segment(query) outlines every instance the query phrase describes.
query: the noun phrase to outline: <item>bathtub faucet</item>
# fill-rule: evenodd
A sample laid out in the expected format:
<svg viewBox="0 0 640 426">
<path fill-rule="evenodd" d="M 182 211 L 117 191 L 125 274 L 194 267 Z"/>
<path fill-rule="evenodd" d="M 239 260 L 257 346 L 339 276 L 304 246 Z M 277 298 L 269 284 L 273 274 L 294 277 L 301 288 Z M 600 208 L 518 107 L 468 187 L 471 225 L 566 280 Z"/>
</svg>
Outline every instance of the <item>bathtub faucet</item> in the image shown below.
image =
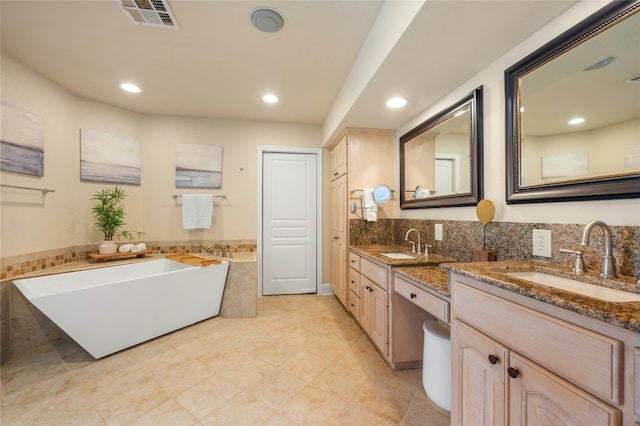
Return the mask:
<svg viewBox="0 0 640 426">
<path fill-rule="evenodd" d="M 219 251 L 221 257 L 227 257 L 226 249 L 222 245 L 218 244 L 213 244 L 215 245 L 208 245 L 206 249 L 209 254 L 211 254 L 215 255 L 216 253 L 216 248 L 218 253 Z"/>
<path fill-rule="evenodd" d="M 214 253 L 211 249 L 212 246 L 210 246 L 204 247 L 198 244 L 194 244 L 192 245 L 192 249 L 194 248 L 198 248 L 206 251 L 208 254 L 213 255 L 214 255 Z"/>
</svg>

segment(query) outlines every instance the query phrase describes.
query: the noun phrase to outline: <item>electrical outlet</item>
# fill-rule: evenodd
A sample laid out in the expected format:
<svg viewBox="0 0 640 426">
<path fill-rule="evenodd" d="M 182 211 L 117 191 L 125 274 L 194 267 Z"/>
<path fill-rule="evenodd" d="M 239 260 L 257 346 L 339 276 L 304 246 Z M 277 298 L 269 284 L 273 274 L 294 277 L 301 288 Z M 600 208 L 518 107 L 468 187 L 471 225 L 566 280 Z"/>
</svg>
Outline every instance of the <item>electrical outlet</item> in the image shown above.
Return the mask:
<svg viewBox="0 0 640 426">
<path fill-rule="evenodd" d="M 436 241 L 442 241 L 443 239 L 443 225 L 441 224 L 435 224 L 435 229 L 434 236 Z"/>
<path fill-rule="evenodd" d="M 551 230 L 532 230 L 532 239 L 533 246 L 532 255 L 537 256 L 551 258 Z"/>
</svg>

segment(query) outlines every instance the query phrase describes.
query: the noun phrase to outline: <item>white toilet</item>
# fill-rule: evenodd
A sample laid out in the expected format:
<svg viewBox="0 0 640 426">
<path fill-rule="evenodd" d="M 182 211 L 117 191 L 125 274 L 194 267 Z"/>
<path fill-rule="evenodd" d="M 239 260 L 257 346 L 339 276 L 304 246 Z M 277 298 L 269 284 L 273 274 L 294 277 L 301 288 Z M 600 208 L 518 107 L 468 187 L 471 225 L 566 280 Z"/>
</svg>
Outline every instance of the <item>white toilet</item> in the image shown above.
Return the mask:
<svg viewBox="0 0 640 426">
<path fill-rule="evenodd" d="M 424 388 L 429 398 L 442 409 L 450 412 L 451 408 L 451 354 L 450 327 L 442 322 L 435 320 L 428 320 L 423 325 L 424 334 L 423 363 L 422 380 Z"/>
</svg>

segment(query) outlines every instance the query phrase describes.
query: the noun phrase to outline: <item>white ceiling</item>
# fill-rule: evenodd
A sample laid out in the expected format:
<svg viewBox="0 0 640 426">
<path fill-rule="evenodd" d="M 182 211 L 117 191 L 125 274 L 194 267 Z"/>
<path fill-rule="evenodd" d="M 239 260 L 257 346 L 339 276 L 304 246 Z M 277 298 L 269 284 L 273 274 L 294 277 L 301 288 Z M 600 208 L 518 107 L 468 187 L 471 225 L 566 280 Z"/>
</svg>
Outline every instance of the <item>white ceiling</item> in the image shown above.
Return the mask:
<svg viewBox="0 0 640 426">
<path fill-rule="evenodd" d="M 324 125 L 326 138 L 345 127 L 397 128 L 492 62 L 551 20 L 575 4 L 577 0 L 475 0 L 469 1 L 447 0 L 422 2 L 357 0 L 289 1 L 251 1 L 169 0 L 180 29 L 155 28 L 133 24 L 116 1 L 1 0 L 0 5 L 2 50 L 77 95 L 142 113 L 210 117 Z M 250 25 L 249 14 L 257 6 L 268 6 L 279 10 L 285 17 L 285 28 L 277 33 L 262 33 Z M 393 94 L 409 98 L 409 104 L 400 111 L 389 111 L 383 104 Z M 123 92 L 117 86 L 125 80 L 139 84 L 143 91 L 136 95 Z M 263 104 L 260 97 L 269 90 L 281 97 L 276 105 Z M 403 8 L 414 8 L 404 23 L 394 13 Z M 402 28 L 385 31 L 388 21 Z M 372 53 L 380 56 L 379 61 L 366 61 Z"/>
</svg>

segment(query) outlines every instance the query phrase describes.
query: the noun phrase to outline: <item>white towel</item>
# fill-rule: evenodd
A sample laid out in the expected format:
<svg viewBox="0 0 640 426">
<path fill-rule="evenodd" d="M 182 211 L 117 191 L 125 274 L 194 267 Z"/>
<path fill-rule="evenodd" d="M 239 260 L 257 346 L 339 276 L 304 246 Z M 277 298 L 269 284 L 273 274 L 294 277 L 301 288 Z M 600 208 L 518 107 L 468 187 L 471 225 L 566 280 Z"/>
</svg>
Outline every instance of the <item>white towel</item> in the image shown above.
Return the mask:
<svg viewBox="0 0 640 426">
<path fill-rule="evenodd" d="M 377 221 L 377 213 L 378 205 L 374 202 L 372 194 L 374 193 L 372 188 L 362 190 L 364 194 L 362 198 L 363 216 L 364 220 L 369 221 Z"/>
<path fill-rule="evenodd" d="M 182 196 L 182 217 L 183 227 L 186 230 L 201 229 L 210 229 L 213 215 L 213 194 L 186 194 Z"/>
<path fill-rule="evenodd" d="M 130 250 L 132 252 L 141 252 L 146 250 L 147 248 L 145 243 L 140 243 L 132 246 Z"/>
<path fill-rule="evenodd" d="M 121 253 L 126 253 L 130 251 L 131 251 L 134 246 L 133 244 L 123 244 L 119 246 L 118 251 Z"/>
</svg>

